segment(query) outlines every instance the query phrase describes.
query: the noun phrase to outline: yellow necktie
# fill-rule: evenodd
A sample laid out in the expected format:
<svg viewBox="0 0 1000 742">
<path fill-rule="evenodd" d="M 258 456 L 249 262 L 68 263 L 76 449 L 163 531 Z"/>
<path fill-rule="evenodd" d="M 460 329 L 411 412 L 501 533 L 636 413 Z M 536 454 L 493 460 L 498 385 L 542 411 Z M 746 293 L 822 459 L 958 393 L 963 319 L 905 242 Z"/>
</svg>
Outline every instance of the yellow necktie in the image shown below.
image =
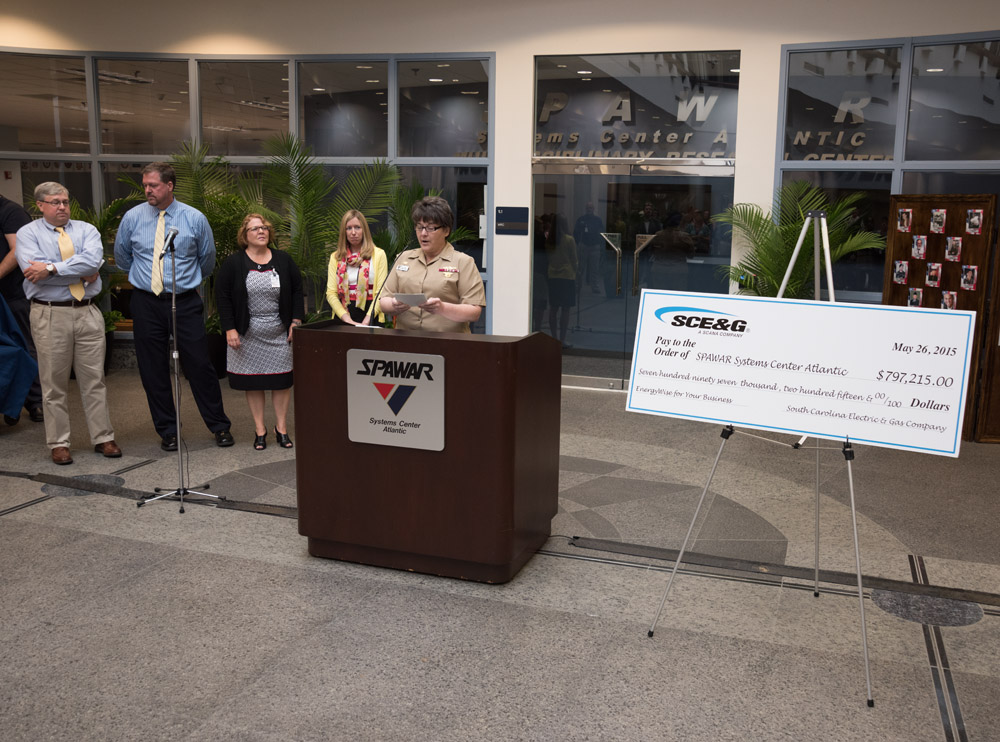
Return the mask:
<svg viewBox="0 0 1000 742">
<path fill-rule="evenodd" d="M 153 295 L 160 295 L 163 290 L 163 268 L 161 258 L 165 240 L 165 210 L 160 210 L 154 238 L 153 263 L 151 267 L 151 287 Z"/>
<path fill-rule="evenodd" d="M 62 260 L 66 261 L 76 253 L 71 239 L 62 226 L 55 229 L 59 233 L 58 244 Z M 82 281 L 79 280 L 68 286 L 71 294 L 75 300 L 82 301 L 84 297 L 85 291 Z"/>
</svg>

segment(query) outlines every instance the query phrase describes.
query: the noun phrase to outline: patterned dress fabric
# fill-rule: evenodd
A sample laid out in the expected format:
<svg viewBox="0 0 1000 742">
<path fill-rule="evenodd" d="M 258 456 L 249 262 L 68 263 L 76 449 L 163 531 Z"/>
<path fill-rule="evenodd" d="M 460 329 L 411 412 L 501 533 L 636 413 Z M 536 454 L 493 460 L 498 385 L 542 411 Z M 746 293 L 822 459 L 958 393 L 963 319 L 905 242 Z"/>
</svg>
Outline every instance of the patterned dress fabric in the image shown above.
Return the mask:
<svg viewBox="0 0 1000 742">
<path fill-rule="evenodd" d="M 240 348 L 228 348 L 227 365 L 230 387 L 240 390 L 270 390 L 291 388 L 293 379 L 291 346 L 287 341 L 287 333 L 279 318 L 279 288 L 272 285 L 273 272 L 269 267 L 263 270 L 253 269 L 247 273 L 246 282 L 250 319 L 248 330 L 241 338 Z"/>
</svg>

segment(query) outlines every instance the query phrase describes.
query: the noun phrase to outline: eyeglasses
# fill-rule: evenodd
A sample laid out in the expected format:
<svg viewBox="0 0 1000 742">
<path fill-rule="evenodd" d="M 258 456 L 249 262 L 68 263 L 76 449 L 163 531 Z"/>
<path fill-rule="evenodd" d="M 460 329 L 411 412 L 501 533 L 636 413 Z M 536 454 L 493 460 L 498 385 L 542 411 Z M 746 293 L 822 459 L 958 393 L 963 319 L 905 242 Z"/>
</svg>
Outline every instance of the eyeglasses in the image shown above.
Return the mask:
<svg viewBox="0 0 1000 742">
<path fill-rule="evenodd" d="M 443 228 L 442 226 L 431 226 L 419 225 L 415 227 L 416 232 L 419 233 L 432 234 Z"/>
<path fill-rule="evenodd" d="M 58 200 L 50 201 L 40 200 L 40 203 L 51 205 L 57 207 L 68 207 L 71 201 L 63 199 L 64 200 Z"/>
<path fill-rule="evenodd" d="M 270 227 L 263 225 L 259 225 L 261 226 L 250 227 L 246 230 L 249 232 L 255 232 L 259 231 L 270 232 Z"/>
</svg>

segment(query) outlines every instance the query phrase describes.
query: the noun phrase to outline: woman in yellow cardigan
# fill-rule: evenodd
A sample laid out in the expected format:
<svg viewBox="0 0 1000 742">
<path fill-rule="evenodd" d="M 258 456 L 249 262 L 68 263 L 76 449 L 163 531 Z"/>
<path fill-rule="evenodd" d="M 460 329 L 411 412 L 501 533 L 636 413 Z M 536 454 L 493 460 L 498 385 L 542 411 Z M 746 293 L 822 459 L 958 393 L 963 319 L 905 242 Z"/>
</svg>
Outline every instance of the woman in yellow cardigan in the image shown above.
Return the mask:
<svg viewBox="0 0 1000 742">
<path fill-rule="evenodd" d="M 349 210 L 342 217 L 337 248 L 330 257 L 326 297 L 333 311 L 333 316 L 346 324 L 364 326 L 371 324 L 372 313 L 376 314 L 378 323 L 384 322 L 384 315 L 379 306 L 370 307 L 374 297 L 378 295 L 387 277 L 388 269 L 386 254 L 382 249 L 374 245 L 368 224 L 363 214 L 356 210 Z"/>
</svg>

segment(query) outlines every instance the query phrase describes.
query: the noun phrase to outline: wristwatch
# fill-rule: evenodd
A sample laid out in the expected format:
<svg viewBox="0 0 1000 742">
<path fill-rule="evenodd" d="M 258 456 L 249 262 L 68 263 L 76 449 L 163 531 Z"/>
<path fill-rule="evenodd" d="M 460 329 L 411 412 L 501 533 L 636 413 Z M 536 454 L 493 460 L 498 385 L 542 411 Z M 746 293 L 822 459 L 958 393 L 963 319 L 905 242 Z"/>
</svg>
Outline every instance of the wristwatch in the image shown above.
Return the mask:
<svg viewBox="0 0 1000 742">
<path fill-rule="evenodd" d="M 46 270 L 48 271 L 48 275 L 50 276 L 55 275 L 55 267 L 53 263 L 47 263 L 46 266 Z"/>
</svg>

